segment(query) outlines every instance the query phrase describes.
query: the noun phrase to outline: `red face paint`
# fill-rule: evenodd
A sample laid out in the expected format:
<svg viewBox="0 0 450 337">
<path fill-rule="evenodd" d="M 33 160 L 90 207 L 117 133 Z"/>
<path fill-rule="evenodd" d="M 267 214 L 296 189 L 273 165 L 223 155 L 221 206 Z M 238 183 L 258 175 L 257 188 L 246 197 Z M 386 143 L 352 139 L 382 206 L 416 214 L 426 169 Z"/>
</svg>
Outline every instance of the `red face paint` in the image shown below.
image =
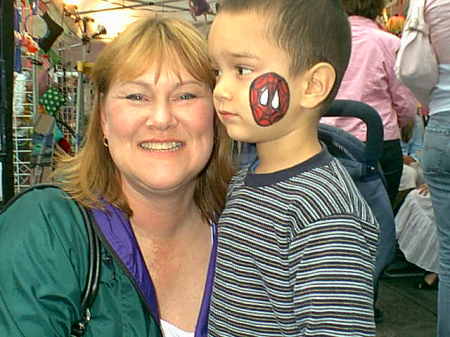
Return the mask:
<svg viewBox="0 0 450 337">
<path fill-rule="evenodd" d="M 272 72 L 263 74 L 253 80 L 252 84 L 250 86 L 250 107 L 251 107 L 254 119 L 258 125 L 263 127 L 270 126 L 282 119 L 288 110 L 290 95 L 288 85 L 285 79 L 275 73 Z"/>
</svg>

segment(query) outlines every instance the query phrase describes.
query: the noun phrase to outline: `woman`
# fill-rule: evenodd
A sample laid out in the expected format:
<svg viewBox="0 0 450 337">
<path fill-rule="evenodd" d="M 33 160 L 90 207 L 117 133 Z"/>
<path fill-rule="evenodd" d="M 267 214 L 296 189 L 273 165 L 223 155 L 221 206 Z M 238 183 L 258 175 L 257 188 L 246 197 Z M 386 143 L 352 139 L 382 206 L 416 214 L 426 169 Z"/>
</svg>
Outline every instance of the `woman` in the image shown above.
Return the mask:
<svg viewBox="0 0 450 337">
<path fill-rule="evenodd" d="M 146 18 L 132 24 L 102 51 L 96 62 L 92 77 L 96 93 L 84 147 L 75 157 L 62 160 L 55 174 L 56 180 L 67 194 L 56 189 L 36 190 L 26 193 L 4 211 L 0 218 L 0 285 L 0 320 L 3 334 L 7 336 L 68 336 L 71 324 L 80 317 L 80 295 L 86 278 L 87 240 L 80 214 L 73 199 L 88 207 L 95 220 L 95 229 L 101 240 L 102 251 L 100 283 L 85 336 L 160 336 L 160 326 L 166 336 L 206 336 L 206 317 L 208 313 L 210 282 L 215 260 L 214 222 L 223 207 L 226 188 L 232 170 L 228 139 L 215 118 L 211 95 L 214 82 L 214 74 L 209 64 L 204 40 L 193 27 L 181 21 L 164 18 Z"/>
<path fill-rule="evenodd" d="M 432 88 L 429 107 L 429 119 L 425 130 L 422 163 L 425 181 L 429 187 L 433 209 L 438 229 L 439 249 L 439 277 L 437 337 L 444 337 L 450 336 L 450 277 L 450 163 L 450 37 L 450 0 L 427 0 L 425 8 L 425 20 L 429 26 L 431 43 L 437 57 L 439 76 L 437 84 Z"/>
</svg>

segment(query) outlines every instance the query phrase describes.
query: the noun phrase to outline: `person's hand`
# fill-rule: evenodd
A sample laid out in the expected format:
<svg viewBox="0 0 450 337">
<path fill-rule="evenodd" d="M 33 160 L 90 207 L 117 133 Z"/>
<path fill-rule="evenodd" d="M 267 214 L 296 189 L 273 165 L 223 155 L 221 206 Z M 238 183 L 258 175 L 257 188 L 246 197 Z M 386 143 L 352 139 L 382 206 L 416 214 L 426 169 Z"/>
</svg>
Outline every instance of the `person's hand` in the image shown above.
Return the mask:
<svg viewBox="0 0 450 337">
<path fill-rule="evenodd" d="M 429 188 L 427 184 L 423 184 L 418 187 L 418 191 L 419 195 L 425 196 L 429 194 Z"/>
<path fill-rule="evenodd" d="M 409 165 L 417 161 L 412 157 L 408 155 L 404 155 L 406 156 L 403 156 L 403 161 L 405 165 Z"/>
</svg>

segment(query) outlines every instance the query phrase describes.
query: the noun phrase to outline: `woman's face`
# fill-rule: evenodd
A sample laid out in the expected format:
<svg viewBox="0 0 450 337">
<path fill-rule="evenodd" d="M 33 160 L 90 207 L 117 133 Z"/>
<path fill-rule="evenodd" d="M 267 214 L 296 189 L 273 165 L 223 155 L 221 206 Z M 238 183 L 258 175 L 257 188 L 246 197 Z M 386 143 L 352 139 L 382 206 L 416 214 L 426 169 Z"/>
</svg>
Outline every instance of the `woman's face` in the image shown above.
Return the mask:
<svg viewBox="0 0 450 337">
<path fill-rule="evenodd" d="M 106 97 L 102 112 L 102 130 L 107 139 L 110 153 L 122 177 L 124 193 L 131 190 L 140 194 L 153 193 L 166 194 L 185 190 L 194 191 L 196 177 L 205 166 L 211 155 L 213 144 L 214 132 L 213 128 L 214 114 L 211 91 L 208 85 L 195 79 L 185 70 L 174 72 L 166 65 L 159 70 L 153 66 L 137 78 L 113 83 Z"/>
</svg>

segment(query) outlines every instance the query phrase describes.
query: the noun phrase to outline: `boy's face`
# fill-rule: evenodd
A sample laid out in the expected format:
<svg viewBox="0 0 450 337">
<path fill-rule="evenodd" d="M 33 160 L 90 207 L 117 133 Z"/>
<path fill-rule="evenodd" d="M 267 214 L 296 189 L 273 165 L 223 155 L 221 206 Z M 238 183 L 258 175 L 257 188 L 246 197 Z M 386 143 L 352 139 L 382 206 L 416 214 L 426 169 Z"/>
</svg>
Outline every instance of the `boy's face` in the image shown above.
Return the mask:
<svg viewBox="0 0 450 337">
<path fill-rule="evenodd" d="M 260 143 L 283 139 L 296 130 L 301 117 L 298 89 L 306 84 L 301 75 L 293 76 L 289 75 L 289 56 L 267 35 L 267 21 L 263 15 L 248 12 L 234 13 L 223 12 L 217 16 L 212 25 L 209 35 L 209 53 L 217 73 L 217 84 L 214 91 L 214 104 L 219 117 L 226 128 L 229 135 L 235 140 Z"/>
</svg>

